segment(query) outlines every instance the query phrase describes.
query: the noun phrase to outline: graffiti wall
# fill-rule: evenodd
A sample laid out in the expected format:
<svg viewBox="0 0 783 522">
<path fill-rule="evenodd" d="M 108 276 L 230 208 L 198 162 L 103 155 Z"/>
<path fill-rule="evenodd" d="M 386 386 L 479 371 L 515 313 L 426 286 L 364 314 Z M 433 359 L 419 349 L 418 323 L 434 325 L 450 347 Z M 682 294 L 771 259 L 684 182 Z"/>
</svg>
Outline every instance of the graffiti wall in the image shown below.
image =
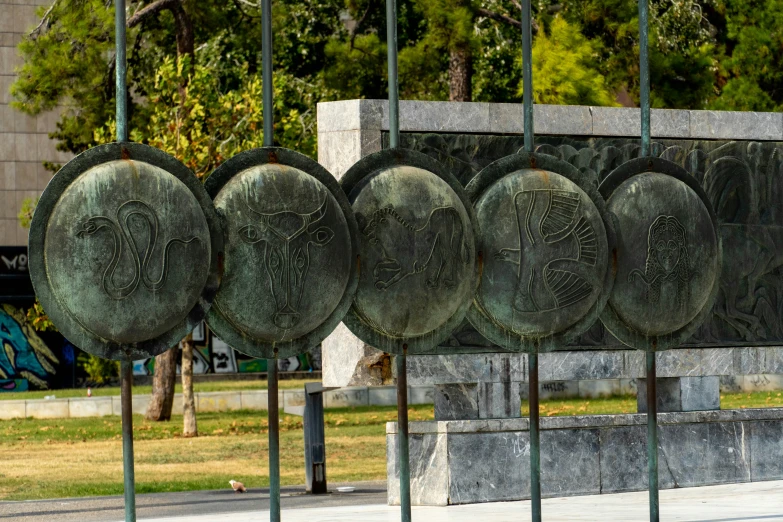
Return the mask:
<svg viewBox="0 0 783 522">
<path fill-rule="evenodd" d="M 1 304 L 0 309 L 0 342 L 2 346 L 0 353 L 0 391 L 24 391 L 30 389 L 46 389 L 52 387 L 59 371 L 64 366 L 73 365 L 73 347 L 60 337 L 59 349 L 57 354 L 26 321 L 24 310 L 15 307 L 9 304 Z"/>
<path fill-rule="evenodd" d="M 196 349 L 194 353 L 194 374 L 262 373 L 267 371 L 267 360 L 249 357 L 235 350 L 206 329 L 203 324 L 192 333 Z M 282 372 L 301 372 L 320 371 L 321 367 L 320 349 L 316 349 L 309 353 L 278 361 L 278 370 Z M 152 375 L 154 371 L 154 357 L 134 362 L 134 375 Z"/>
</svg>

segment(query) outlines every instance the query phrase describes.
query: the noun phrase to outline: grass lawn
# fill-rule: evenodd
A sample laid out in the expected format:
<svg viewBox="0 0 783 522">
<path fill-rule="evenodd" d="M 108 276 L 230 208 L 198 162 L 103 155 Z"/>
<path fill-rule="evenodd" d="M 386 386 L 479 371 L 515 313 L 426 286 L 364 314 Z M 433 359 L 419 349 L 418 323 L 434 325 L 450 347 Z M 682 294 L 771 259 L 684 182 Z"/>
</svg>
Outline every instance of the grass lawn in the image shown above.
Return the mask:
<svg viewBox="0 0 783 522">
<path fill-rule="evenodd" d="M 99 418 L 0 421 L 0 500 L 17 500 L 122 494 L 122 455 L 120 418 L 112 416 Z M 186 439 L 181 437 L 182 417 L 176 415 L 171 422 L 151 423 L 138 416 L 134 417 L 135 454 L 137 491 L 143 493 L 228 488 L 228 480 L 238 480 L 253 488 L 268 486 L 267 455 L 267 414 L 262 411 L 221 412 L 198 415 L 200 438 Z M 328 481 L 384 480 L 386 476 L 386 457 L 385 422 L 396 420 L 396 407 L 362 407 L 325 410 Z M 281 413 L 281 478 L 284 485 L 304 484 L 302 418 Z M 627 396 L 592 400 L 576 399 L 541 401 L 541 416 L 628 413 L 636 412 L 636 397 Z M 725 394 L 721 396 L 723 408 L 783 407 L 783 394 L 779 392 L 759 392 L 750 394 Z M 432 405 L 410 406 L 409 415 L 411 421 L 433 419 Z M 523 414 L 527 415 L 527 404 L 523 404 Z"/>
<path fill-rule="evenodd" d="M 232 391 L 243 390 L 267 390 L 267 380 L 244 380 L 242 381 L 222 381 L 198 383 L 194 383 L 194 392 L 202 392 Z M 65 398 L 86 397 L 87 391 L 85 387 L 76 389 L 68 389 L 16 392 L 0 393 L 0 400 L 23 400 L 42 399 L 47 396 L 53 395 L 57 398 Z M 306 382 L 319 382 L 319 379 L 302 380 L 298 379 L 279 380 L 279 389 L 303 389 Z M 102 387 L 100 388 L 92 388 L 92 396 L 120 396 L 120 387 Z M 140 395 L 151 393 L 151 386 L 134 386 L 133 393 Z M 181 384 L 179 381 L 176 385 L 176 393 L 181 393 Z"/>
</svg>

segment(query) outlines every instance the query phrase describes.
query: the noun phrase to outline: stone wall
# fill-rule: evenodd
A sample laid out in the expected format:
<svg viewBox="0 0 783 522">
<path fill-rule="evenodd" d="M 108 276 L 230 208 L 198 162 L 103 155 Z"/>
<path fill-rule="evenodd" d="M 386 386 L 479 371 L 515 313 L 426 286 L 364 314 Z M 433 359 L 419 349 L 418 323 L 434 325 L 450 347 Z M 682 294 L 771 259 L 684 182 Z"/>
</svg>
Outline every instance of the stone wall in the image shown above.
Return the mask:
<svg viewBox="0 0 783 522">
<path fill-rule="evenodd" d="M 120 396 L 65 398 L 57 399 L 55 390 L 50 399 L 22 400 L 0 400 L 0 420 L 20 418 L 57 418 L 90 417 L 121 414 Z M 268 392 L 263 389 L 231 392 L 206 392 L 194 394 L 197 412 L 214 412 L 240 410 L 266 410 L 268 403 Z M 324 391 L 324 408 L 341 408 L 363 406 L 390 406 L 396 404 L 396 387 L 381 387 L 375 388 L 354 387 Z M 304 390 L 281 390 L 278 394 L 278 402 L 286 413 L 301 415 L 301 409 L 305 404 Z M 433 386 L 409 386 L 408 396 L 410 404 L 433 404 Z M 151 395 L 140 394 L 133 396 L 132 405 L 134 413 L 143 415 L 146 411 Z M 182 414 L 182 394 L 174 394 L 173 414 Z"/>
<path fill-rule="evenodd" d="M 0 0 L 0 246 L 27 245 L 27 231 L 19 226 L 16 217 L 24 199 L 39 196 L 53 174 L 43 168 L 42 161 L 65 163 L 71 156 L 55 150 L 55 142 L 48 137 L 48 133 L 55 131 L 59 116 L 57 111 L 34 117 L 30 117 L 10 107 L 11 98 L 9 90 L 15 78 L 15 71 L 22 63 L 15 47 L 28 32 L 37 25 L 39 19 L 36 15 L 36 9 L 40 6 L 49 6 L 52 0 Z"/>
<path fill-rule="evenodd" d="M 652 110 L 653 153 L 687 165 L 713 196 L 719 198 L 725 183 L 740 181 L 744 189 L 731 194 L 717 206 L 724 243 L 761 244 L 754 235 L 776 237 L 783 232 L 782 186 L 779 182 L 780 156 L 783 145 L 783 114 L 672 110 Z M 665 352 L 666 366 L 680 376 L 732 374 L 728 370 L 759 363 L 773 369 L 747 369 L 735 373 L 780 373 L 783 325 L 778 310 L 782 309 L 783 299 L 776 289 L 782 275 L 776 264 L 769 265 L 755 295 L 734 295 L 751 282 L 740 265 L 747 260 L 736 258 L 743 248 L 734 248 L 724 268 L 738 281 L 732 294 L 717 301 L 713 316 L 687 344 L 694 348 Z M 522 145 L 523 112 L 520 104 L 463 103 L 402 101 L 400 107 L 401 146 L 424 152 L 447 165 L 463 185 L 492 160 L 515 153 Z M 639 111 L 635 109 L 544 105 L 535 107 L 536 145 L 543 145 L 547 154 L 554 154 L 601 179 L 607 172 L 638 153 Z M 360 158 L 383 148 L 388 138 L 388 104 L 383 100 L 354 100 L 318 104 L 319 161 L 338 178 Z M 377 371 L 381 355 L 341 326 L 323 344 L 323 378 L 325 387 L 387 384 L 386 376 Z M 644 369 L 641 355 L 604 352 L 625 348 L 598 323 L 573 344 L 559 349 L 570 350 L 563 360 L 567 366 L 580 368 L 589 374 L 574 379 L 612 379 L 618 371 L 640 375 Z M 469 327 L 460 328 L 445 342 L 431 352 L 447 356 L 428 368 L 431 359 L 414 356 L 409 364 L 421 359 L 418 369 L 408 370 L 411 382 L 420 377 L 434 384 L 466 381 L 429 380 L 432 373 L 462 367 L 482 382 L 483 352 L 498 350 Z M 524 381 L 523 369 L 511 356 L 511 380 Z M 764 248 L 774 250 L 780 247 L 768 240 Z M 456 352 L 466 354 L 451 358 L 446 355 Z M 766 348 L 730 348 L 762 345 Z"/>
<path fill-rule="evenodd" d="M 411 422 L 410 429 L 411 496 L 413 505 L 441 505 L 530 499 L 530 483 L 528 421 L 521 419 Z M 783 408 L 764 409 L 659 414 L 659 483 L 661 489 L 783 479 Z M 541 419 L 541 484 L 543 497 L 555 497 L 646 490 L 647 483 L 646 415 L 633 414 L 571 417 L 549 417 Z M 399 480 L 396 433 L 397 423 L 387 423 L 387 440 L 388 500 L 390 504 L 399 504 Z"/>
</svg>

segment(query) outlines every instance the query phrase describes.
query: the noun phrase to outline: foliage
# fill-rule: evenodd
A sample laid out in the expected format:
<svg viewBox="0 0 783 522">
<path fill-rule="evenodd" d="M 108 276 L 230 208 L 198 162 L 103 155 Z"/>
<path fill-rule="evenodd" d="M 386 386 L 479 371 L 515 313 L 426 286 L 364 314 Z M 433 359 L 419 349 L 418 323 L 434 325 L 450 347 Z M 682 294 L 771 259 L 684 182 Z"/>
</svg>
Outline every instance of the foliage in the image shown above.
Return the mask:
<svg viewBox="0 0 783 522">
<path fill-rule="evenodd" d="M 57 329 L 53 322 L 50 320 L 37 298 L 32 307 L 27 310 L 26 315 L 27 322 L 37 331 L 41 332 L 52 331 L 57 331 Z"/>
<path fill-rule="evenodd" d="M 77 359 L 78 364 L 84 369 L 88 377 L 88 381 L 100 385 L 107 384 L 112 381 L 118 379 L 120 374 L 120 362 L 101 358 L 85 352 L 80 352 Z"/>
<path fill-rule="evenodd" d="M 20 211 L 17 216 L 20 226 L 27 229 L 31 227 L 30 226 L 35 209 L 40 198 L 36 197 L 37 198 L 25 198 L 22 203 Z"/>
<path fill-rule="evenodd" d="M 66 106 L 53 137 L 59 140 L 58 149 L 81 153 L 92 141 L 92 129 L 103 126 L 114 109 L 113 98 L 113 68 L 109 64 L 114 49 L 113 34 L 114 11 L 110 4 L 100 0 L 85 0 L 76 2 L 57 1 L 49 8 L 41 5 L 36 13 L 44 18 L 40 28 L 19 43 L 18 50 L 23 59 L 17 78 L 11 89 L 15 108 L 29 114 L 35 114 L 53 109 L 58 105 Z"/>
<path fill-rule="evenodd" d="M 596 60 L 600 43 L 587 40 L 580 32 L 578 27 L 569 23 L 560 16 L 554 18 L 549 26 L 550 36 L 543 31 L 535 39 L 532 52 L 534 87 L 534 99 L 536 103 L 551 104 L 611 106 L 616 104 L 613 95 L 607 86 L 605 78 L 598 70 Z M 522 83 L 518 92 L 522 95 Z"/>
<path fill-rule="evenodd" d="M 731 49 L 730 57 L 723 63 L 722 75 L 725 82 L 721 94 L 711 106 L 716 109 L 763 111 L 783 111 L 783 57 L 780 52 L 783 42 L 783 36 L 779 29 L 783 23 L 783 0 L 773 0 L 761 2 L 750 0 L 732 0 L 725 3 L 725 13 L 726 29 L 724 41 L 727 47 Z"/>
</svg>

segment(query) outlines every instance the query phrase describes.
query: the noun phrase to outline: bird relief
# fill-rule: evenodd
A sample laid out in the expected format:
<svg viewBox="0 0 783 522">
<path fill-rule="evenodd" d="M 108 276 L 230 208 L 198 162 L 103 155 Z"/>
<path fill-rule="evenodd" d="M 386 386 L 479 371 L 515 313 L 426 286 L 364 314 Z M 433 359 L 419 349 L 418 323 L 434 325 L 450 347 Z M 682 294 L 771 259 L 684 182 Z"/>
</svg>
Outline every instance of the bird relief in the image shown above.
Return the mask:
<svg viewBox="0 0 783 522">
<path fill-rule="evenodd" d="M 421 283 L 431 290 L 442 286 L 449 289 L 457 285 L 456 263 L 468 264 L 469 256 L 461 217 L 454 207 L 439 207 L 432 210 L 423 224 L 417 225 L 406 220 L 392 207 L 384 207 L 373 212 L 369 219 L 357 213 L 357 219 L 361 231 L 369 243 L 379 251 L 381 260 L 374 265 L 372 274 L 375 288 L 382 291 L 410 277 L 421 276 Z"/>
<path fill-rule="evenodd" d="M 517 191 L 514 197 L 519 236 L 519 248 L 502 248 L 494 254 L 495 259 L 515 265 L 517 269 L 517 281 L 512 306 L 515 311 L 526 313 L 536 313 L 547 312 L 567 307 L 583 300 L 591 295 L 594 286 L 586 279 L 586 272 L 596 265 L 598 248 L 595 232 L 580 210 L 580 194 L 571 191 L 547 189 Z"/>
<path fill-rule="evenodd" d="M 648 234 L 648 248 L 644 271 L 637 269 L 632 270 L 627 278 L 630 283 L 638 279 L 643 283 L 646 290 L 646 299 L 649 304 L 657 305 L 661 299 L 661 293 L 669 287 L 674 291 L 676 305 L 682 309 L 687 309 L 690 298 L 690 281 L 693 274 L 688 253 L 685 227 L 673 216 L 662 215 L 657 217 L 650 227 Z"/>
<path fill-rule="evenodd" d="M 195 237 L 169 239 L 163 248 L 159 259 L 160 275 L 156 280 L 150 273 L 150 265 L 158 242 L 159 224 L 157 215 L 151 207 L 142 201 L 130 200 L 121 205 L 117 211 L 116 220 L 103 216 L 95 216 L 85 219 L 81 224 L 81 228 L 75 235 L 80 238 L 93 235 L 106 228 L 111 234 L 113 242 L 113 252 L 112 257 L 102 276 L 101 283 L 104 290 L 112 299 L 119 300 L 127 298 L 135 292 L 140 282 L 151 291 L 157 291 L 165 285 L 169 267 L 170 248 L 175 244 L 188 244 L 199 239 Z M 133 275 L 131 280 L 123 284 L 118 284 L 116 280 L 116 272 L 125 252 L 129 252 L 132 261 Z M 138 236 L 146 236 L 146 242 Z"/>
</svg>

